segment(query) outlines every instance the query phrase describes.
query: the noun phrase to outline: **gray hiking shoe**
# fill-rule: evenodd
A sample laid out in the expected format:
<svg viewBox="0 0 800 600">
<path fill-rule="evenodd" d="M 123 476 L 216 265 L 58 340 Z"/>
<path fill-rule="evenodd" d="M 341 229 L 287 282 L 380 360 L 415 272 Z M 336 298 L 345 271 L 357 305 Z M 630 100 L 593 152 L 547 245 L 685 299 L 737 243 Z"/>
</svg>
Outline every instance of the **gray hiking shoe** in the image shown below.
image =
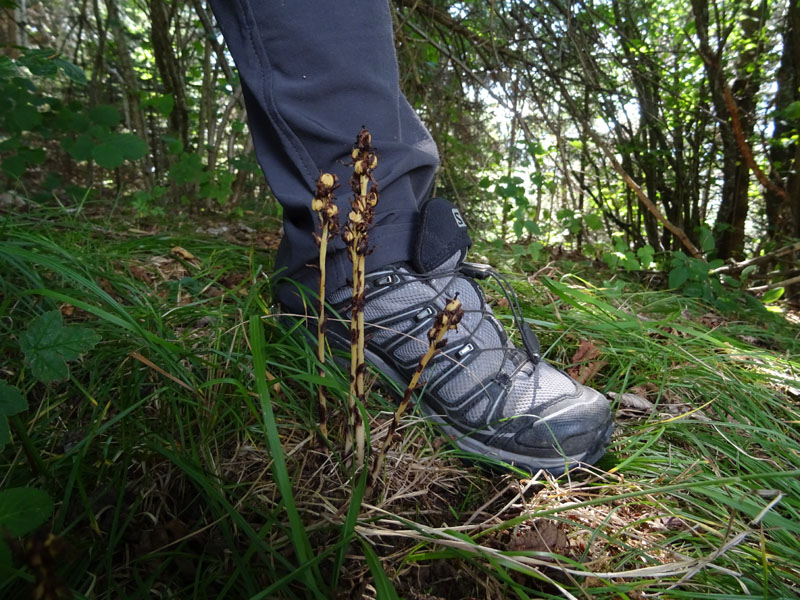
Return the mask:
<svg viewBox="0 0 800 600">
<path fill-rule="evenodd" d="M 516 348 L 487 304 L 482 290 L 470 276 L 482 276 L 486 269 L 463 263 L 470 241 L 457 210 L 446 200 L 434 199 L 424 205 L 414 264 L 395 264 L 381 268 L 366 277 L 365 315 L 367 340 L 366 359 L 404 389 L 428 346 L 427 333 L 447 299 L 457 295 L 465 311 L 457 330 L 448 333 L 446 345 L 423 372 L 424 387 L 421 394 L 421 413 L 438 423 L 460 449 L 514 465 L 535 474 L 540 468 L 557 475 L 578 464 L 592 464 L 602 456 L 614 430 L 608 400 L 598 392 L 581 385 L 539 357 L 538 339 L 517 317 L 525 350 Z M 329 294 L 330 303 L 339 316 L 349 315 L 351 290 L 348 286 Z M 349 333 L 330 321 L 328 333 L 330 343 L 349 350 Z M 444 226 L 448 219 L 456 225 Z"/>
</svg>

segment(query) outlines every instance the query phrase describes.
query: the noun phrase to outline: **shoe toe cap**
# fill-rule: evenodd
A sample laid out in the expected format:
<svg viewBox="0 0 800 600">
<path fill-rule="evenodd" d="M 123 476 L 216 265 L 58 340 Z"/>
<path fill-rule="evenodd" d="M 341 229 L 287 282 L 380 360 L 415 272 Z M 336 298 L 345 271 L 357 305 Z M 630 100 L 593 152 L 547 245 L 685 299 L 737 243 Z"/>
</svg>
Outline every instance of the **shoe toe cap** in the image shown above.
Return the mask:
<svg viewBox="0 0 800 600">
<path fill-rule="evenodd" d="M 518 426 L 512 442 L 520 452 L 536 455 L 545 455 L 571 457 L 577 460 L 585 460 L 585 456 L 596 453 L 598 447 L 606 444 L 612 428 L 612 422 L 610 406 L 607 398 L 595 390 L 575 383 L 575 394 L 549 403 L 546 409 L 524 419 Z"/>
</svg>

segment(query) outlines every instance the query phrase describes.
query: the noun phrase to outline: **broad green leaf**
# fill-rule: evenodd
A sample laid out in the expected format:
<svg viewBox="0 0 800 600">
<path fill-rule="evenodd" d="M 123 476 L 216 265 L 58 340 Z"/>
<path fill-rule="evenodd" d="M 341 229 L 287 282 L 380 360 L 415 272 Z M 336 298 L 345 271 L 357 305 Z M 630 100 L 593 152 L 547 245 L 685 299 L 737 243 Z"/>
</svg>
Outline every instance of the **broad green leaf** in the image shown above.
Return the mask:
<svg viewBox="0 0 800 600">
<path fill-rule="evenodd" d="M 790 120 L 796 120 L 800 119 L 800 101 L 794 101 L 784 108 L 778 112 L 779 116 L 785 119 Z"/>
<path fill-rule="evenodd" d="M 104 168 L 112 169 L 118 167 L 124 163 L 125 159 L 122 149 L 115 144 L 110 139 L 95 146 L 92 150 L 92 157 L 98 165 Z"/>
<path fill-rule="evenodd" d="M 180 185 L 191 183 L 198 183 L 203 182 L 204 170 L 201 158 L 198 154 L 192 153 L 186 153 L 181 155 L 179 159 L 171 168 L 169 174 L 169 179 Z"/>
<path fill-rule="evenodd" d="M 18 59 L 17 63 L 28 68 L 32 74 L 39 76 L 47 77 L 57 74 L 58 68 L 53 59 L 57 56 L 57 52 L 48 48 L 42 49 L 26 49 L 23 55 Z"/>
<path fill-rule="evenodd" d="M 111 105 L 98 105 L 89 109 L 88 114 L 91 121 L 99 125 L 110 128 L 116 126 L 121 120 L 121 115 L 117 108 Z"/>
<path fill-rule="evenodd" d="M 174 108 L 175 102 L 173 95 L 169 94 L 164 95 L 157 95 L 146 99 L 142 102 L 142 106 L 154 108 L 156 112 L 165 117 L 168 117 L 172 112 Z"/>
<path fill-rule="evenodd" d="M 84 71 L 79 67 L 71 62 L 62 58 L 56 58 L 54 62 L 57 67 L 61 69 L 65 76 L 72 81 L 80 85 L 86 85 L 87 81 Z"/>
<path fill-rule="evenodd" d="M 680 287 L 689 279 L 689 269 L 683 266 L 678 266 L 670 271 L 669 277 L 668 288 L 675 289 Z"/>
<path fill-rule="evenodd" d="M 774 302 L 781 298 L 785 290 L 784 287 L 778 287 L 767 291 L 762 298 L 762 302 L 765 304 L 769 304 Z"/>
<path fill-rule="evenodd" d="M 541 235 L 541 230 L 537 223 L 531 220 L 526 220 L 524 224 L 526 229 L 530 234 L 535 235 Z"/>
<path fill-rule="evenodd" d="M 18 131 L 31 131 L 41 124 L 42 120 L 42 115 L 33 106 L 27 105 L 21 105 L 12 110 L 8 115 L 9 123 L 13 125 Z"/>
<path fill-rule="evenodd" d="M 29 164 L 25 157 L 19 153 L 3 158 L 2 163 L 0 166 L 5 173 L 14 178 L 20 178 L 25 172 Z"/>
<path fill-rule="evenodd" d="M 139 137 L 131 133 L 119 133 L 113 135 L 113 141 L 121 150 L 126 160 L 133 161 L 144 157 L 148 149 L 146 143 Z"/>
<path fill-rule="evenodd" d="M 72 140 L 66 140 L 62 141 L 62 146 L 69 155 L 74 159 L 78 161 L 88 160 L 92 155 L 95 144 L 93 140 L 89 135 L 83 134 Z"/>
<path fill-rule="evenodd" d="M 24 487 L 0 490 L 0 529 L 6 529 L 12 536 L 22 536 L 40 526 L 52 513 L 53 503 L 49 495 L 43 491 L 35 488 Z"/>
<path fill-rule="evenodd" d="M 0 415 L 8 416 L 20 413 L 28 408 L 27 402 L 21 392 L 17 387 L 10 385 L 4 381 L 0 381 Z"/>
<path fill-rule="evenodd" d="M 597 230 L 602 229 L 603 225 L 602 219 L 597 215 L 593 213 L 585 214 L 583 218 L 586 225 L 589 230 Z"/>
<path fill-rule="evenodd" d="M 66 361 L 75 359 L 95 346 L 101 338 L 92 329 L 78 326 L 64 326 L 62 317 L 58 309 L 43 314 L 31 321 L 29 328 L 19 337 L 19 343 L 34 376 L 42 382 L 58 381 L 65 379 L 70 375 Z"/>
<path fill-rule="evenodd" d="M 636 255 L 641 261 L 643 267 L 649 267 L 653 259 L 654 254 L 654 250 L 652 246 L 647 244 L 637 250 Z"/>
</svg>

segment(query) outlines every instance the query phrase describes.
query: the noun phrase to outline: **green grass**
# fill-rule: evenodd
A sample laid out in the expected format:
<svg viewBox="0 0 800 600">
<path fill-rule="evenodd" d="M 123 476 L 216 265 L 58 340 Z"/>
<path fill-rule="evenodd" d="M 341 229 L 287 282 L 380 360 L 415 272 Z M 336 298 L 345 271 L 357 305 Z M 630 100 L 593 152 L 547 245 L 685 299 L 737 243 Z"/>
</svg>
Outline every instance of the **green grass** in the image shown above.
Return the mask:
<svg viewBox="0 0 800 600">
<path fill-rule="evenodd" d="M 383 494 L 364 500 L 364 477 L 353 477 L 336 452 L 326 454 L 314 445 L 316 386 L 325 385 L 334 405 L 344 406 L 348 386 L 346 374 L 336 368 L 323 380 L 317 374 L 314 348 L 299 331 L 284 328 L 273 315 L 268 278 L 271 253 L 194 234 L 148 235 L 98 226 L 78 216 L 43 211 L 7 218 L 0 228 L 0 378 L 23 391 L 29 405 L 0 456 L 0 483 L 4 489 L 27 485 L 46 491 L 56 503 L 53 514 L 41 529 L 64 540 L 64 549 L 44 573 L 27 565 L 18 547 L 13 569 L 0 573 L 0 596 L 26 599 L 37 578 L 57 576 L 77 598 L 281 598 L 379 597 L 638 598 L 647 593 L 676 598 L 790 598 L 800 594 L 800 384 L 800 327 L 785 314 L 772 314 L 743 304 L 737 314 L 716 314 L 697 300 L 639 286 L 603 287 L 610 274 L 584 270 L 581 278 L 556 269 L 534 284 L 514 280 L 525 314 L 554 364 L 567 369 L 580 342 L 591 341 L 605 364 L 589 383 L 606 393 L 638 392 L 652 402 L 653 409 L 619 408 L 613 446 L 598 468 L 553 479 L 524 480 L 465 464 L 431 427 L 413 415 L 403 422 L 403 441 L 388 457 Z M 68 323 L 93 328 L 103 340 L 70 367 L 70 379 L 45 385 L 33 379 L 17 340 L 35 316 L 59 308 Z M 376 380 L 368 404 L 373 446 L 381 442 L 393 404 Z M 330 422 L 335 440 L 340 438 L 341 414 Z M 542 525 L 560 534 L 547 543 Z M 196 258 L 170 253 L 180 245 Z"/>
</svg>

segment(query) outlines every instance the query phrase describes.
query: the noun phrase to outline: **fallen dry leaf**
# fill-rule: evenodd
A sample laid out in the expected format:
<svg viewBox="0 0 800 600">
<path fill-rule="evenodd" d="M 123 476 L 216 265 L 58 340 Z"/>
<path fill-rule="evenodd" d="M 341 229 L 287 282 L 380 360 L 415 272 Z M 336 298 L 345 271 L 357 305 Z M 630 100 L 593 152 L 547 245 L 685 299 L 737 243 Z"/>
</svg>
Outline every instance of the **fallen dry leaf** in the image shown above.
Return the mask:
<svg viewBox="0 0 800 600">
<path fill-rule="evenodd" d="M 176 246 L 171 249 L 170 254 L 175 257 L 194 263 L 196 261 L 196 257 L 184 248 L 179 246 Z"/>
<path fill-rule="evenodd" d="M 619 394 L 614 392 L 608 392 L 607 395 L 613 399 L 618 400 L 620 409 L 626 408 L 647 413 L 647 414 L 652 413 L 655 407 L 653 403 L 643 396 L 633 393 L 623 393 Z"/>
<path fill-rule="evenodd" d="M 152 279 L 149 272 L 145 268 L 141 266 L 135 265 L 130 265 L 129 268 L 130 273 L 136 278 L 145 283 L 149 285 L 152 284 Z"/>
<path fill-rule="evenodd" d="M 573 366 L 568 369 L 568 374 L 574 379 L 580 383 L 585 384 L 595 376 L 607 363 L 606 361 L 595 361 L 594 359 L 601 353 L 592 342 L 586 340 L 582 340 L 572 359 Z"/>
<path fill-rule="evenodd" d="M 535 519 L 529 528 L 521 528 L 513 534 L 507 544 L 508 550 L 517 551 L 549 552 L 562 554 L 569 549 L 569 542 L 566 535 L 556 522 L 545 519 Z"/>
</svg>

